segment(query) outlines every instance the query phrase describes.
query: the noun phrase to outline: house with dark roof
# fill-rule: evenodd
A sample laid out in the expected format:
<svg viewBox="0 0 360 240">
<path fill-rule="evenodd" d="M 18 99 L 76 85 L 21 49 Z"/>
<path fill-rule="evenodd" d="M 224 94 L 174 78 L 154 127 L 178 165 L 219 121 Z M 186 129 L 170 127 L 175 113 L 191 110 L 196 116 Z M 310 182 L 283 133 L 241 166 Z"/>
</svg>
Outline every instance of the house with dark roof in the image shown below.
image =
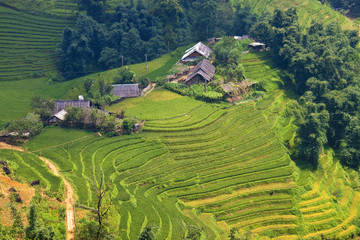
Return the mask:
<svg viewBox="0 0 360 240">
<path fill-rule="evenodd" d="M 132 98 L 141 96 L 141 91 L 139 87 L 139 84 L 116 84 L 111 86 L 113 86 L 113 88 L 112 93 L 116 96 L 123 98 Z"/>
<path fill-rule="evenodd" d="M 215 66 L 212 65 L 208 60 L 204 59 L 196 65 L 188 76 L 185 83 L 188 85 L 203 83 L 207 83 L 213 80 L 214 75 L 216 70 Z"/>
<path fill-rule="evenodd" d="M 53 111 L 53 115 L 60 112 L 60 111 L 65 109 L 68 107 L 73 107 L 86 108 L 90 109 L 90 101 L 88 100 L 57 100 L 55 103 L 55 108 Z"/>
<path fill-rule="evenodd" d="M 186 51 L 182 58 L 181 59 L 182 62 L 189 62 L 194 61 L 200 58 L 201 57 L 209 58 L 212 51 L 209 47 L 200 42 L 198 43 Z"/>
</svg>

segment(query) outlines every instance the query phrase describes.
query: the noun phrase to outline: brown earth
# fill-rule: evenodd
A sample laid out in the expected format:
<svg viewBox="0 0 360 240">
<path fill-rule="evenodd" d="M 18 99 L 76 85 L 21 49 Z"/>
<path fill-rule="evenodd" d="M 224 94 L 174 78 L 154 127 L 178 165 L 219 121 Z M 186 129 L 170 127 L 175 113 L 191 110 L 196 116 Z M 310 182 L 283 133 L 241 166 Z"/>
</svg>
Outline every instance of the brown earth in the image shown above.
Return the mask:
<svg viewBox="0 0 360 240">
<path fill-rule="evenodd" d="M 67 229 L 66 238 L 68 240 L 74 239 L 75 224 L 74 203 L 75 202 L 74 195 L 74 191 L 71 185 L 59 172 L 55 164 L 54 164 L 49 160 L 43 157 L 39 157 L 47 166 L 52 173 L 57 176 L 61 177 L 64 183 L 65 189 L 65 198 L 64 202 L 66 206 L 66 231 Z M 17 146 L 13 146 L 2 142 L 0 142 L 0 149 L 10 149 L 19 151 L 24 152 L 23 148 Z M 12 181 L 12 184 L 19 184 L 16 186 L 21 186 L 26 185 L 27 189 L 30 187 L 26 184 L 22 184 L 14 182 L 7 177 L 4 179 L 0 178 L 0 182 L 1 181 L 7 182 Z M 34 191 L 30 199 L 30 195 L 26 198 L 25 198 L 27 202 L 28 198 L 30 202 L 35 193 L 35 188 L 30 188 Z M 19 193 L 22 198 L 27 196 L 25 190 L 23 194 Z M 1 203 L 1 198 L 0 201 L 0 206 L 4 206 Z M 23 200 L 25 203 L 24 199 Z"/>
</svg>

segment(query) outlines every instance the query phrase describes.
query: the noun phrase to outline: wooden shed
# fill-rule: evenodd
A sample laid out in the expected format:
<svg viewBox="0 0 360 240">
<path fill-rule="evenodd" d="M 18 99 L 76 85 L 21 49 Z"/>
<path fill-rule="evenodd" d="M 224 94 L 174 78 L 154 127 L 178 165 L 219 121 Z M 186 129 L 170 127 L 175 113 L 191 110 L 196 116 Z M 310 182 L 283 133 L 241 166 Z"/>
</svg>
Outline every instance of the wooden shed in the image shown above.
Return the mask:
<svg viewBox="0 0 360 240">
<path fill-rule="evenodd" d="M 189 75 L 188 75 L 185 83 L 188 85 L 203 83 L 205 83 L 209 82 L 213 79 L 215 72 L 216 69 L 208 60 L 204 59 L 195 66 Z"/>
<path fill-rule="evenodd" d="M 111 86 L 113 86 L 113 88 L 112 93 L 116 96 L 123 98 L 132 98 L 141 96 L 141 91 L 139 87 L 139 84 L 116 84 Z"/>
<path fill-rule="evenodd" d="M 209 47 L 200 42 L 198 43 L 186 51 L 185 53 L 181 59 L 182 62 L 189 62 L 197 60 L 200 56 L 201 57 L 209 58 L 212 51 Z"/>
<path fill-rule="evenodd" d="M 58 123 L 65 120 L 65 115 L 66 117 L 67 111 L 64 109 L 59 112 L 55 114 L 51 117 L 50 118 L 48 121 L 49 124 L 53 124 Z"/>
</svg>

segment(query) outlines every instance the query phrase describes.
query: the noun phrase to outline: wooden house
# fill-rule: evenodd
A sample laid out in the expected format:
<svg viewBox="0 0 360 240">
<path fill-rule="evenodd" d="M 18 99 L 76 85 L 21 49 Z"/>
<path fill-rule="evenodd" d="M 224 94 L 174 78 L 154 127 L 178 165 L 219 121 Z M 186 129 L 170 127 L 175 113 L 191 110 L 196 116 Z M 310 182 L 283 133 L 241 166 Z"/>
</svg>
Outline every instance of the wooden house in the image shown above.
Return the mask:
<svg viewBox="0 0 360 240">
<path fill-rule="evenodd" d="M 204 59 L 195 66 L 189 75 L 188 75 L 185 83 L 188 85 L 203 83 L 205 83 L 205 84 L 213 80 L 213 79 L 215 72 L 216 69 L 208 60 Z"/>
<path fill-rule="evenodd" d="M 209 47 L 200 42 L 198 43 L 186 51 L 182 58 L 181 57 L 181 62 L 191 62 L 196 60 L 200 58 L 201 57 L 209 58 L 212 51 Z"/>
<path fill-rule="evenodd" d="M 90 101 L 88 100 L 57 100 L 55 104 L 55 108 L 53 112 L 53 116 L 54 115 L 58 113 L 62 110 L 63 110 L 68 107 L 75 107 L 86 108 L 90 109 Z"/>
<path fill-rule="evenodd" d="M 250 43 L 249 46 L 252 51 L 264 51 L 266 49 L 266 45 L 264 43 L 254 42 L 252 43 Z"/>
<path fill-rule="evenodd" d="M 139 84 L 116 84 L 111 86 L 113 86 L 113 88 L 112 93 L 116 96 L 123 98 L 132 98 L 141 96 L 141 91 L 139 87 Z"/>
</svg>

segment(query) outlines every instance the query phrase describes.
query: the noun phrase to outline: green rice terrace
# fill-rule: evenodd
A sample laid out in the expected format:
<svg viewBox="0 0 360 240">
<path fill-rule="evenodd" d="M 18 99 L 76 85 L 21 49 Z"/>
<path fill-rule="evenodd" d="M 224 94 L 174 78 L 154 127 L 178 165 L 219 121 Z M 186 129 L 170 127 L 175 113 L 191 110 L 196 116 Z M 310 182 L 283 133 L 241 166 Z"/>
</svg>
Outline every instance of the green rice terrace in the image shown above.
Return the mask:
<svg viewBox="0 0 360 240">
<path fill-rule="evenodd" d="M 41 75 L 48 72 L 54 71 L 56 68 L 55 50 L 56 44 L 60 42 L 63 30 L 65 26 L 71 25 L 76 21 L 73 19 L 69 19 L 65 22 L 63 18 L 55 17 L 43 17 L 25 13 L 8 7 L 0 6 L 0 48 L 2 53 L 0 57 L 0 80 L 18 80 L 26 78 L 32 78 L 36 72 Z"/>
<path fill-rule="evenodd" d="M 94 198 L 90 189 L 93 177 L 99 179 L 100 172 L 104 170 L 105 179 L 114 183 L 113 197 L 119 214 L 111 220 L 115 222 L 122 239 L 135 239 L 140 233 L 142 228 L 149 223 L 158 227 L 157 239 L 181 239 L 186 225 L 195 223 L 204 228 L 204 239 L 225 239 L 230 227 L 257 235 L 288 239 L 320 237 L 349 236 L 357 230 L 352 222 L 357 216 L 359 198 L 358 193 L 352 189 L 358 185 L 356 172 L 346 173 L 329 151 L 321 160 L 321 171 L 314 173 L 307 171 L 300 171 L 291 160 L 274 127 L 280 124 L 283 129 L 291 128 L 291 121 L 285 121 L 281 114 L 284 107 L 292 100 L 281 90 L 277 90 L 257 103 L 248 103 L 235 106 L 203 104 L 184 115 L 166 120 L 149 120 L 145 126 L 142 134 L 109 138 L 100 137 L 82 132 L 66 131 L 56 128 L 50 128 L 28 144 L 29 150 L 54 162 L 75 187 L 78 197 L 77 203 L 88 205 Z M 81 140 L 56 147 L 57 143 L 71 140 L 81 136 Z M 55 140 L 56 135 L 63 137 Z"/>
<path fill-rule="evenodd" d="M 231 0 L 235 3 L 241 2 L 250 4 L 256 13 L 261 14 L 267 11 L 271 12 L 275 9 L 278 8 L 282 9 L 296 6 L 299 18 L 299 21 L 302 27 L 309 27 L 312 21 L 321 22 L 327 24 L 332 22 L 336 22 L 341 25 L 342 29 L 357 29 L 357 26 L 349 19 L 340 13 L 335 11 L 329 6 L 324 6 L 320 1 L 316 0 L 294 0 L 296 1 L 288 0 L 277 0 L 273 1 L 265 0 Z"/>
</svg>

